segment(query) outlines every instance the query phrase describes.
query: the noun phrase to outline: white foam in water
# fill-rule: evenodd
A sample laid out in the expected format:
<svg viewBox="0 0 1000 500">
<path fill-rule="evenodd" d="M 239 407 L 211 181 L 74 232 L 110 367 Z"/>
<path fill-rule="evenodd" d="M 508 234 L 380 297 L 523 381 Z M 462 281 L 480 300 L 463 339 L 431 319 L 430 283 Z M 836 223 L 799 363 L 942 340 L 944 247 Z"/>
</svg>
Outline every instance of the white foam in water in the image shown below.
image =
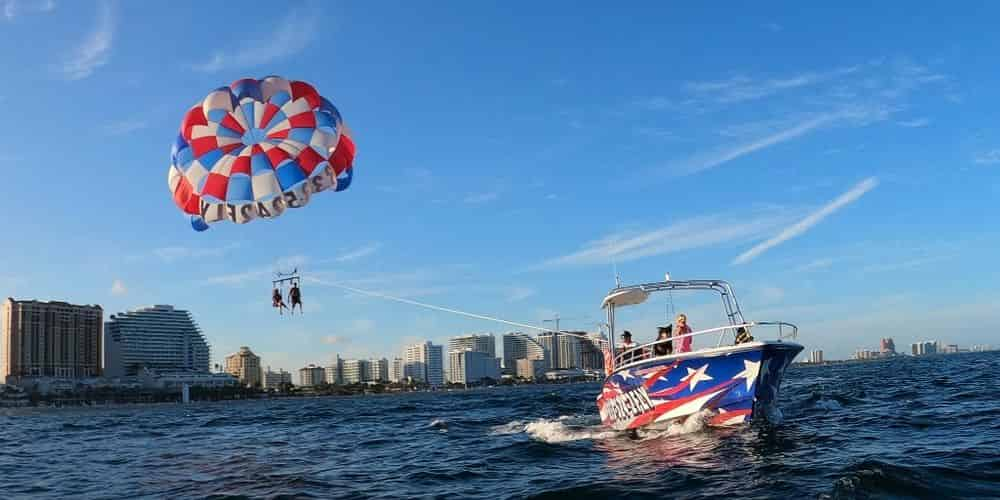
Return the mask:
<svg viewBox="0 0 1000 500">
<path fill-rule="evenodd" d="M 593 421 L 591 417 L 583 417 L 564 415 L 554 419 L 540 419 L 528 422 L 522 421 L 515 421 L 493 427 L 491 431 L 491 435 L 506 435 L 524 433 L 537 440 L 549 443 L 558 443 L 589 439 L 604 439 L 616 436 L 616 432 L 601 425 L 575 425 L 572 421 Z"/>
<path fill-rule="evenodd" d="M 507 435 L 525 432 L 526 423 L 522 421 L 513 421 L 506 424 L 495 426 L 491 428 L 491 435 Z"/>
<path fill-rule="evenodd" d="M 435 428 L 440 429 L 443 431 L 447 430 L 448 424 L 447 420 L 443 419 L 433 419 L 428 425 L 429 428 Z"/>
<path fill-rule="evenodd" d="M 706 409 L 698 413 L 690 416 L 683 420 L 674 421 L 669 423 L 666 428 L 650 427 L 640 431 L 641 439 L 654 439 L 662 437 L 696 433 L 701 431 L 707 428 L 709 419 L 715 415 L 715 410 Z"/>
<path fill-rule="evenodd" d="M 526 424 L 523 428 L 532 438 L 549 443 L 558 443 L 588 439 L 605 439 L 615 437 L 618 433 L 601 425 L 584 426 L 578 429 L 567 426 L 564 422 L 569 419 L 561 417 L 555 420 L 542 419 Z"/>
<path fill-rule="evenodd" d="M 601 424 L 586 424 L 594 418 L 564 415 L 554 419 L 540 419 L 528 422 L 518 420 L 492 427 L 491 435 L 507 435 L 525 433 L 534 439 L 549 443 L 559 443 L 583 440 L 598 440 L 626 436 L 624 432 L 613 430 Z M 699 413 L 691 416 L 684 420 L 671 422 L 664 427 L 647 427 L 639 431 L 640 438 L 644 440 L 699 432 L 707 428 L 709 419 L 716 414 L 713 410 L 704 410 Z"/>
</svg>

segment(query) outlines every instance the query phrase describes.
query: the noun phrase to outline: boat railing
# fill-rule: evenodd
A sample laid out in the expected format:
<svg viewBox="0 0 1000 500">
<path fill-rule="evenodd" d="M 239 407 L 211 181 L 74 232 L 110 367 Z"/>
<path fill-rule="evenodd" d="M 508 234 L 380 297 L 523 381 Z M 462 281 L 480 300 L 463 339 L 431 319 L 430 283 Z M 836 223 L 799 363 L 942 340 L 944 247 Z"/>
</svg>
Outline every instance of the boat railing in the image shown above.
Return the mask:
<svg viewBox="0 0 1000 500">
<path fill-rule="evenodd" d="M 733 338 L 735 342 L 737 332 L 742 329 L 751 334 L 753 329 L 760 326 L 777 328 L 777 340 L 793 339 L 797 338 L 798 327 L 794 324 L 778 321 L 756 321 L 739 324 L 724 326 L 701 330 L 686 334 L 673 336 L 667 339 L 659 340 L 637 346 L 622 352 L 615 357 L 615 367 L 625 364 L 655 357 L 653 347 L 662 344 L 671 343 L 680 339 L 716 333 L 720 333 L 718 341 L 714 348 L 722 347 L 728 332 L 733 332 Z M 676 350 L 674 354 L 680 354 Z"/>
</svg>

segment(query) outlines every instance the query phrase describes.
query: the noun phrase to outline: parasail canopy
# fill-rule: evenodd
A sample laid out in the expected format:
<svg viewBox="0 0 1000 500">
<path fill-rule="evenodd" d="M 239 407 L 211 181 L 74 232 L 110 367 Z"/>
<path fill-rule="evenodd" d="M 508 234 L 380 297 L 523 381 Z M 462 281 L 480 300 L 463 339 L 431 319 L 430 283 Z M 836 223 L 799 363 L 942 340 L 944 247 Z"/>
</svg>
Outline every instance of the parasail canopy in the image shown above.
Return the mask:
<svg viewBox="0 0 1000 500">
<path fill-rule="evenodd" d="M 175 204 L 191 218 L 192 226 L 199 231 L 207 229 L 210 223 L 226 220 L 241 224 L 260 218 L 280 217 L 287 208 L 300 208 L 308 204 L 312 195 L 324 191 L 342 191 L 350 185 L 353 176 L 354 142 L 337 108 L 310 84 L 269 75 L 261 80 L 246 78 L 215 90 L 188 110 L 181 123 L 180 131 L 172 148 L 168 182 Z"/>
</svg>

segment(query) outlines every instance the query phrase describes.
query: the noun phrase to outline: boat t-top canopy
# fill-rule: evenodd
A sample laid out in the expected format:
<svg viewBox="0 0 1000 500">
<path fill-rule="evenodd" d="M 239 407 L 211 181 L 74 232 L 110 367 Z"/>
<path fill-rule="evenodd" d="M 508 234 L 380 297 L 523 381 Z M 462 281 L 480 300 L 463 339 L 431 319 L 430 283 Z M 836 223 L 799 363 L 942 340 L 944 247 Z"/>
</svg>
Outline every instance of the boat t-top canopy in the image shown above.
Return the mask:
<svg viewBox="0 0 1000 500">
<path fill-rule="evenodd" d="M 734 293 L 729 283 L 722 280 L 669 280 L 665 281 L 625 286 L 620 286 L 611 290 L 602 302 L 602 309 L 608 309 L 613 316 L 613 308 L 643 304 L 651 293 L 676 290 L 701 290 L 714 291 L 720 294 L 727 317 L 731 325 L 735 325 L 745 323 Z"/>
</svg>

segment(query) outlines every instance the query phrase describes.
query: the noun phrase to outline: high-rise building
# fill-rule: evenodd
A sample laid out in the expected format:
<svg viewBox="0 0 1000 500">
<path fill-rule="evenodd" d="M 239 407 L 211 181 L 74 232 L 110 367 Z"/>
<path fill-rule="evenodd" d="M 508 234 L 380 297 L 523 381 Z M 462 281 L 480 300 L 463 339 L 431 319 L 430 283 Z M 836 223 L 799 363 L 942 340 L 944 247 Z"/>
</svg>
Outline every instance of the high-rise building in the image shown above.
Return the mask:
<svg viewBox="0 0 1000 500">
<path fill-rule="evenodd" d="M 819 363 L 823 363 L 823 350 L 812 350 L 810 354 L 809 362 L 818 364 Z"/>
<path fill-rule="evenodd" d="M 368 367 L 368 360 L 348 359 L 342 360 L 343 380 L 343 384 L 356 384 L 368 381 L 369 370 Z"/>
<path fill-rule="evenodd" d="M 926 341 L 922 343 L 922 350 L 921 354 L 927 355 L 932 354 L 936 354 L 938 351 L 938 342 Z"/>
<path fill-rule="evenodd" d="M 327 384 L 336 385 L 344 384 L 343 373 L 343 361 L 338 354 L 332 362 L 332 363 L 325 368 L 325 372 L 324 379 Z"/>
<path fill-rule="evenodd" d="M 261 370 L 260 357 L 256 355 L 246 346 L 242 346 L 239 351 L 226 357 L 225 360 L 225 372 L 235 376 L 239 379 L 241 384 L 247 387 L 256 387 L 262 385 L 262 374 Z"/>
<path fill-rule="evenodd" d="M 912 343 L 911 346 L 911 355 L 916 356 L 920 355 L 921 345 L 920 343 Z"/>
<path fill-rule="evenodd" d="M 496 338 L 491 332 L 490 334 L 473 334 L 453 337 L 449 339 L 448 346 L 448 352 L 464 351 L 468 350 L 486 353 L 491 357 L 496 357 L 495 353 L 496 347 Z"/>
<path fill-rule="evenodd" d="M 868 349 L 858 349 L 855 354 L 855 360 L 866 360 L 875 359 L 879 357 L 877 352 L 872 351 Z"/>
<path fill-rule="evenodd" d="M 884 355 L 896 355 L 896 350 L 894 342 L 892 338 L 882 338 L 880 341 L 880 352 Z"/>
<path fill-rule="evenodd" d="M 429 341 L 418 344 L 414 344 L 407 347 L 404 354 L 404 377 L 411 377 L 416 381 L 424 382 L 434 386 L 442 385 L 444 380 L 442 346 L 433 344 Z"/>
<path fill-rule="evenodd" d="M 404 373 L 404 366 L 405 364 L 403 358 L 395 357 L 389 366 L 389 381 L 392 382 L 397 383 L 401 381 L 405 378 Z"/>
<path fill-rule="evenodd" d="M 198 325 L 188 311 L 176 309 L 170 305 L 156 305 L 150 307 L 112 315 L 105 325 L 105 365 L 109 376 L 135 375 L 144 368 L 161 372 L 178 371 L 210 372 L 210 348 Z"/>
<path fill-rule="evenodd" d="M 292 374 L 280 368 L 278 372 L 271 371 L 269 366 L 263 375 L 263 390 L 281 390 L 283 386 L 292 384 Z"/>
<path fill-rule="evenodd" d="M 92 377 L 102 375 L 101 361 L 103 309 L 97 305 L 75 305 L 63 302 L 19 301 L 9 297 L 3 304 L 1 320 L 3 329 L 0 338 L 0 384 L 10 376 L 74 378 Z"/>
<path fill-rule="evenodd" d="M 503 335 L 503 365 L 506 370 L 516 370 L 517 366 L 517 360 L 526 359 L 544 360 L 545 356 L 543 347 L 537 340 L 528 335 L 521 332 L 511 332 Z"/>
<path fill-rule="evenodd" d="M 453 337 L 448 341 L 449 365 L 448 381 L 462 383 L 457 381 L 460 379 L 464 380 L 465 374 L 458 372 L 454 364 L 451 363 L 452 353 L 459 353 L 467 351 L 477 352 L 486 354 L 489 358 L 495 358 L 496 340 L 494 334 L 479 335 L 474 334 L 468 335 Z"/>
<path fill-rule="evenodd" d="M 544 378 L 544 374 L 546 370 L 546 362 L 542 359 L 519 359 L 516 363 L 517 376 L 520 378 L 529 379 L 539 379 Z"/>
<path fill-rule="evenodd" d="M 311 364 L 307 366 L 299 369 L 299 378 L 301 386 L 311 386 L 318 385 L 325 382 L 325 371 L 323 367 L 321 367 Z"/>
<path fill-rule="evenodd" d="M 538 344 L 542 347 L 546 370 L 557 369 L 560 363 L 559 355 L 560 353 L 558 335 L 556 332 L 543 332 L 536 337 Z"/>
<path fill-rule="evenodd" d="M 603 371 L 604 367 L 604 358 L 602 345 L 608 341 L 602 333 L 594 333 L 578 332 L 582 335 L 579 337 L 580 351 L 580 361 L 579 368 L 585 370 L 592 370 Z"/>
<path fill-rule="evenodd" d="M 373 358 L 368 360 L 368 373 L 366 379 L 367 381 L 380 382 L 389 382 L 389 361 L 385 358 L 377 359 Z"/>
<path fill-rule="evenodd" d="M 500 378 L 499 359 L 491 356 L 487 353 L 468 350 L 463 351 L 453 351 L 449 352 L 450 377 L 449 381 L 453 383 L 470 384 L 478 383 L 484 379 L 491 379 L 496 380 Z"/>
<path fill-rule="evenodd" d="M 433 386 L 441 386 L 444 382 L 443 353 L 443 347 L 439 345 L 433 345 L 428 342 L 429 347 L 427 350 L 427 382 Z"/>
<path fill-rule="evenodd" d="M 537 340 L 544 350 L 548 369 L 574 369 L 579 368 L 580 364 L 581 343 L 579 335 L 559 332 L 544 332 L 538 335 Z"/>
</svg>

